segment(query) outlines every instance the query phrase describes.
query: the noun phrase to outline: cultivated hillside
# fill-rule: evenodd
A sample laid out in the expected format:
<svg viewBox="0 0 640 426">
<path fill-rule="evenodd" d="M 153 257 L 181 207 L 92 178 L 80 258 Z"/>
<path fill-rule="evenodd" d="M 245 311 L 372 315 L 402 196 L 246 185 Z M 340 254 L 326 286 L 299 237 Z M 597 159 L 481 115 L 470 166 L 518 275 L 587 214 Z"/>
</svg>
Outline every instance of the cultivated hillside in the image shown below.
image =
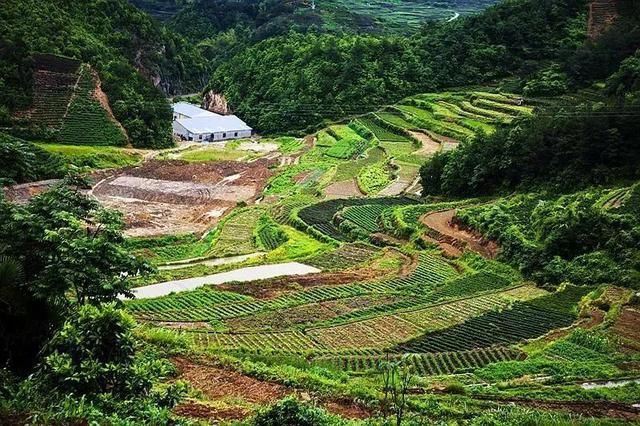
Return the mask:
<svg viewBox="0 0 640 426">
<path fill-rule="evenodd" d="M 65 144 L 112 145 L 120 146 L 128 144 L 128 138 L 124 129 L 113 115 L 107 96 L 102 90 L 101 83 L 97 72 L 89 64 L 83 64 L 78 61 L 53 55 L 34 55 L 33 90 L 33 103 L 28 110 L 18 111 L 15 115 L 15 122 L 18 127 L 32 127 L 43 129 L 49 139 Z"/>
</svg>

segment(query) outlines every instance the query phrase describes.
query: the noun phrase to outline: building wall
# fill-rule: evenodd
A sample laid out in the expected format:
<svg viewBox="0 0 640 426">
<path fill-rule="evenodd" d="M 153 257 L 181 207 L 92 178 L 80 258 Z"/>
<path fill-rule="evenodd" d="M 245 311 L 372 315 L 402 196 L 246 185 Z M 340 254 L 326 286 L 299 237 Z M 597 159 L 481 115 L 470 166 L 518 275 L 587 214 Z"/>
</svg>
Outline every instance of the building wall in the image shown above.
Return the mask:
<svg viewBox="0 0 640 426">
<path fill-rule="evenodd" d="M 191 136 L 192 136 L 189 131 L 176 121 L 175 120 L 172 124 L 173 129 L 173 133 L 178 136 L 187 140 Z"/>
<path fill-rule="evenodd" d="M 192 140 L 196 142 L 212 142 L 246 138 L 251 137 L 252 131 L 248 130 L 223 132 L 196 134 L 191 133 L 183 126 L 177 122 L 173 122 L 173 133 L 184 140 Z"/>
<path fill-rule="evenodd" d="M 192 118 L 188 116 L 174 111 L 173 114 L 173 118 L 174 122 L 176 120 L 187 118 Z"/>
</svg>

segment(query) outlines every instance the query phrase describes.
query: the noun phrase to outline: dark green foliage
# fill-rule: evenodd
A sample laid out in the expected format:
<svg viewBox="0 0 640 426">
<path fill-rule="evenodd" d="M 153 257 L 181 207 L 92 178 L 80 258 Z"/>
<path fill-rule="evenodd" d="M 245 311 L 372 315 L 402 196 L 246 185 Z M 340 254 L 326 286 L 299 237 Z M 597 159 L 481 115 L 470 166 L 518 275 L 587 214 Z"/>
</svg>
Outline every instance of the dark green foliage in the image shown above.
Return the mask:
<svg viewBox="0 0 640 426">
<path fill-rule="evenodd" d="M 600 206 L 602 195 L 599 191 L 586 191 L 560 197 L 541 194 L 522 195 L 500 200 L 492 204 L 473 207 L 461 210 L 457 216 L 458 220 L 500 244 L 503 258 L 520 268 L 526 275 L 539 281 L 557 284 L 567 280 L 577 284 L 615 283 L 636 288 L 640 285 L 638 257 L 640 236 L 640 223 L 637 216 L 628 214 L 623 206 L 617 209 L 607 209 Z"/>
<path fill-rule="evenodd" d="M 28 142 L 0 133 L 0 187 L 6 184 L 19 183 L 62 177 L 65 171 L 63 163 L 60 157 L 56 155 L 47 153 L 46 151 Z"/>
<path fill-rule="evenodd" d="M 327 426 L 344 424 L 344 422 L 332 417 L 323 410 L 302 402 L 293 397 L 288 397 L 257 414 L 251 424 L 255 426 Z"/>
<path fill-rule="evenodd" d="M 602 108 L 598 106 L 576 106 L 571 109 L 545 113 L 534 118 L 521 120 L 514 128 L 498 130 L 495 134 L 476 138 L 461 145 L 457 150 L 444 154 L 438 154 L 420 170 L 425 194 L 465 196 L 536 187 L 551 187 L 555 189 L 568 190 L 592 184 L 606 184 L 620 178 L 631 178 L 639 176 L 640 146 L 635 140 L 640 132 L 640 122 L 632 113 L 620 114 L 618 109 Z"/>
<path fill-rule="evenodd" d="M 412 38 L 347 35 L 290 34 L 265 40 L 241 52 L 218 68 L 211 79 L 210 88 L 225 94 L 237 112 L 259 130 L 269 132 L 315 125 L 325 118 L 336 118 L 371 110 L 377 106 L 386 105 L 412 94 L 441 88 L 490 81 L 513 72 L 528 74 L 536 68 L 541 59 L 560 59 L 583 41 L 583 35 L 574 31 L 574 22 L 585 5 L 585 0 L 527 0 L 515 2 L 506 2 L 488 9 L 478 16 L 443 24 L 430 24 L 418 35 Z"/>
<path fill-rule="evenodd" d="M 267 250 L 273 250 L 285 243 L 288 239 L 287 235 L 273 219 L 267 215 L 262 215 L 257 223 L 255 233 L 260 244 Z"/>
<path fill-rule="evenodd" d="M 82 194 L 78 185 L 86 185 L 83 181 L 68 178 L 65 182 L 35 197 L 25 206 L 12 205 L 0 197 L 0 255 L 7 256 L 19 264 L 24 273 L 22 279 L 13 281 L 3 290 L 0 311 L 0 362 L 22 372 L 31 366 L 43 343 L 68 312 L 78 305 L 117 301 L 118 295 L 129 294 L 128 277 L 147 271 L 145 264 L 132 256 L 123 248 L 122 223 L 120 216 L 112 212 L 101 208 L 96 201 Z"/>
<path fill-rule="evenodd" d="M 345 237 L 334 224 L 333 219 L 337 212 L 347 207 L 353 206 L 372 205 L 379 205 L 387 207 L 413 204 L 417 202 L 408 198 L 377 198 L 372 199 L 339 199 L 326 201 L 301 209 L 298 214 L 299 217 L 305 225 L 313 228 L 318 232 L 325 234 L 337 240 L 344 240 Z"/>
<path fill-rule="evenodd" d="M 33 375 L 21 382 L 0 382 L 0 404 L 11 411 L 23 413 L 32 420 L 46 424 L 71 424 L 84 423 L 107 424 L 130 424 L 131 420 L 144 424 L 169 424 L 170 409 L 185 395 L 186 385 L 181 382 L 155 389 L 153 385 L 174 373 L 174 367 L 168 360 L 159 358 L 156 354 L 140 347 L 133 335 L 134 322 L 124 311 L 117 309 L 114 304 L 99 306 L 86 305 L 73 312 L 51 339 L 43 351 L 43 359 Z"/>
<path fill-rule="evenodd" d="M 135 394 L 148 392 L 151 383 L 135 371 L 135 346 L 132 330 L 134 322 L 124 311 L 116 309 L 114 305 L 107 305 L 101 308 L 87 305 L 80 308 L 77 314 L 64 324 L 60 331 L 56 333 L 47 345 L 46 352 L 41 369 L 42 378 L 52 389 L 63 394 L 70 393 L 77 395 L 96 394 L 108 391 L 118 397 L 131 393 Z"/>
<path fill-rule="evenodd" d="M 568 88 L 568 79 L 567 74 L 563 73 L 559 65 L 554 65 L 541 71 L 534 76 L 534 78 L 528 81 L 523 90 L 524 95 L 529 96 L 558 96 L 567 92 Z"/>
<path fill-rule="evenodd" d="M 433 332 L 409 341 L 398 346 L 396 351 L 405 352 L 444 352 L 474 349 L 488 347 L 499 344 L 505 345 L 540 336 L 555 328 L 565 327 L 571 324 L 576 318 L 574 311 L 576 305 L 580 300 L 590 289 L 570 286 L 554 294 L 530 302 L 516 303 L 510 310 L 491 312 L 478 317 L 472 318 L 461 324 L 441 331 Z"/>
<path fill-rule="evenodd" d="M 618 71 L 611 76 L 607 81 L 606 86 L 608 93 L 617 97 L 624 103 L 632 104 L 636 104 L 640 103 L 640 50 L 633 55 L 623 61 Z"/>
</svg>

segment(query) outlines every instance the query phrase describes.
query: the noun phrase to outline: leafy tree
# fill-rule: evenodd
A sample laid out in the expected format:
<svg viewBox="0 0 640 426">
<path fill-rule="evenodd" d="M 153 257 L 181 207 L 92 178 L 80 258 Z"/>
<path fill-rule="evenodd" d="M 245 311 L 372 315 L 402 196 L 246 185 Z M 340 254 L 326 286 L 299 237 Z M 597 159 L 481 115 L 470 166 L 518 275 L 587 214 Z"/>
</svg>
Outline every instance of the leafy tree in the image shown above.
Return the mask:
<svg viewBox="0 0 640 426">
<path fill-rule="evenodd" d="M 7 184 L 30 182 L 30 181 L 61 177 L 65 172 L 62 160 L 58 156 L 48 153 L 44 150 L 28 142 L 0 133 L 0 187 L 3 181 Z"/>
<path fill-rule="evenodd" d="M 538 96 L 558 96 L 568 92 L 568 76 L 563 72 L 558 64 L 555 64 L 543 70 L 542 70 L 535 75 L 533 79 L 529 80 L 524 87 L 523 91 L 524 95 L 533 97 Z"/>
<path fill-rule="evenodd" d="M 134 322 L 132 318 L 113 304 L 99 306 L 83 305 L 62 327 L 47 344 L 40 371 L 41 378 L 50 389 L 61 394 L 88 395 L 96 395 L 108 392 L 116 398 L 130 397 L 147 394 L 151 391 L 153 370 L 158 368 L 165 369 L 161 373 L 168 374 L 167 366 L 148 364 L 136 357 L 136 343 L 132 331 Z"/>
<path fill-rule="evenodd" d="M 7 328 L 0 327 L 2 344 L 9 352 L 2 354 L 2 361 L 18 362 L 23 369 L 34 361 L 44 342 L 69 311 L 80 305 L 93 304 L 116 301 L 119 296 L 130 295 L 127 278 L 148 270 L 142 261 L 132 256 L 123 248 L 122 221 L 119 215 L 103 208 L 94 200 L 83 194 L 79 188 L 87 183 L 81 179 L 67 178 L 63 183 L 35 197 L 25 207 L 11 204 L 0 198 L 0 254 L 14 259 L 24 272 L 24 279 L 5 285 L 2 294 L 6 295 L 0 316 L 3 324 L 8 324 Z M 10 345 L 9 342 L 22 342 L 22 345 Z M 21 336 L 29 329 L 28 338 Z"/>
</svg>

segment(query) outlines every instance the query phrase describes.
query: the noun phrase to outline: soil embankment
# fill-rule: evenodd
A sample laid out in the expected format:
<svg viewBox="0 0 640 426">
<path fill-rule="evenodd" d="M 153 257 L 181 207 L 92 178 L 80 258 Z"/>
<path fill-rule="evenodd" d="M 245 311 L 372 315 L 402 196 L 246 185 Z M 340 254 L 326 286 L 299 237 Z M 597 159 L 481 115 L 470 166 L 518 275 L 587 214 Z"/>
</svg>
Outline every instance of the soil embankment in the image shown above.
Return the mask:
<svg viewBox="0 0 640 426">
<path fill-rule="evenodd" d="M 440 243 L 456 246 L 461 246 L 465 249 L 473 251 L 487 258 L 495 258 L 499 249 L 495 242 L 485 240 L 480 236 L 455 224 L 454 219 L 456 213 L 456 209 L 452 209 L 437 212 L 429 213 L 421 217 L 421 222 L 436 233 L 441 238 L 436 238 Z"/>
</svg>

